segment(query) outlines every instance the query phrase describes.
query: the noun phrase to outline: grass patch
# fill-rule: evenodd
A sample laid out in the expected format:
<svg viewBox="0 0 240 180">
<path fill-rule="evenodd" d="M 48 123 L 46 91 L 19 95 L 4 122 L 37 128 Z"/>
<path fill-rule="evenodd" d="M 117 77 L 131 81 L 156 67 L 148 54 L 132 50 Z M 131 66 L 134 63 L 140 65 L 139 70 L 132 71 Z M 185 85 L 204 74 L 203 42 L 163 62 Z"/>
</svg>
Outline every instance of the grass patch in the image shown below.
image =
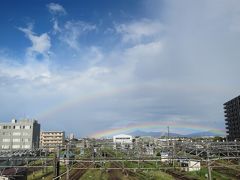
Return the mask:
<svg viewBox="0 0 240 180">
<path fill-rule="evenodd" d="M 186 172 L 186 176 L 189 177 L 195 178 L 201 180 L 205 180 L 207 177 L 208 172 L 207 168 L 201 168 L 201 170 L 199 171 Z M 212 172 L 212 178 L 216 180 L 220 179 L 223 180 L 237 179 L 238 178 L 231 177 L 228 175 L 224 174 L 224 172 L 218 172 L 214 170 L 210 171 Z"/>
<path fill-rule="evenodd" d="M 106 180 L 108 179 L 108 175 L 105 171 L 97 170 L 89 170 L 79 179 L 84 180 Z"/>
<path fill-rule="evenodd" d="M 150 171 L 149 173 L 148 171 L 149 177 L 149 179 L 152 180 L 173 180 L 174 178 L 170 175 L 164 172 L 160 171 Z"/>
<path fill-rule="evenodd" d="M 45 171 L 44 173 L 42 169 L 37 171 L 35 171 L 27 176 L 27 179 L 35 180 L 39 180 L 42 179 L 43 176 L 45 180 L 46 178 L 47 180 L 50 179 L 48 180 L 52 179 L 53 172 L 53 168 L 49 167 L 45 169 L 47 170 Z"/>
</svg>

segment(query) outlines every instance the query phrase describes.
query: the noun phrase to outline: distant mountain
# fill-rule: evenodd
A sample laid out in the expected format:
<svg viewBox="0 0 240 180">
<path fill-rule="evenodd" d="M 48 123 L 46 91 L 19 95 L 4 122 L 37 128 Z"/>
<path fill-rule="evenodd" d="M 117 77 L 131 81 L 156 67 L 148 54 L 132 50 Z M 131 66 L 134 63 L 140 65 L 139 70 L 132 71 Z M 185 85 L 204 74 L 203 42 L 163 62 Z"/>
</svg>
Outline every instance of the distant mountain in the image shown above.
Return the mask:
<svg viewBox="0 0 240 180">
<path fill-rule="evenodd" d="M 220 134 L 209 131 L 203 131 L 205 132 L 200 132 L 192 133 L 184 136 L 189 137 L 203 137 L 218 136 L 223 136 L 223 134 Z"/>
<path fill-rule="evenodd" d="M 168 133 L 164 132 L 148 132 L 137 130 L 138 131 L 134 131 L 130 133 L 127 133 L 133 136 L 148 136 L 157 137 L 164 136 L 168 136 Z M 175 133 L 169 133 L 169 136 L 172 137 L 182 137 L 182 135 Z"/>
<path fill-rule="evenodd" d="M 198 132 L 184 135 L 175 133 L 169 133 L 170 138 L 171 137 L 203 137 L 218 136 L 222 136 L 222 134 L 212 133 L 214 132 L 209 131 L 206 131 L 202 132 Z M 134 131 L 130 133 L 127 133 L 133 136 L 150 136 L 154 137 L 167 136 L 168 134 L 167 132 L 148 132 L 139 130 L 135 130 L 137 131 Z"/>
</svg>

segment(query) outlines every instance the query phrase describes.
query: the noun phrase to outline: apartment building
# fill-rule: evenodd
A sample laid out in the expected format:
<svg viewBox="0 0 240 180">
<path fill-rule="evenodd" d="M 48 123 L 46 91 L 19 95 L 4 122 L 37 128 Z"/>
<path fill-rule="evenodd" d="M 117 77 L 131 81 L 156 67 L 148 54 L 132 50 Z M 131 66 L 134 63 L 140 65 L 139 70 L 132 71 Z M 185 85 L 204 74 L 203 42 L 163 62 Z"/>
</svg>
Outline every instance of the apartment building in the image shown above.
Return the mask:
<svg viewBox="0 0 240 180">
<path fill-rule="evenodd" d="M 47 149 L 51 151 L 60 146 L 63 146 L 65 141 L 65 132 L 63 131 L 43 131 L 45 132 L 41 132 L 41 136 L 40 140 L 41 142 L 41 147 Z"/>
<path fill-rule="evenodd" d="M 227 133 L 228 134 L 227 137 L 229 141 L 240 140 L 240 96 L 238 96 L 236 97 L 225 103 L 224 102 L 225 122 Z"/>
<path fill-rule="evenodd" d="M 5 123 L 0 123 L 0 150 L 13 150 L 28 149 L 32 149 L 39 148 L 40 132 L 40 124 L 35 120 L 25 119 L 18 121 L 14 118 L 11 122 Z"/>
</svg>

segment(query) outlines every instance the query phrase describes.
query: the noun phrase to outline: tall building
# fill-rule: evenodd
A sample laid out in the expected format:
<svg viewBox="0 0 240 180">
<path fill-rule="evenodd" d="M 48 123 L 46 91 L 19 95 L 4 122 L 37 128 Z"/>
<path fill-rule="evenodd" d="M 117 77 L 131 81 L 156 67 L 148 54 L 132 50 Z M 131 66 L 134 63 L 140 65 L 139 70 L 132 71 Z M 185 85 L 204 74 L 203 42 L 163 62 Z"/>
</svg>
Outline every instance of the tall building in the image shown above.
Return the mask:
<svg viewBox="0 0 240 180">
<path fill-rule="evenodd" d="M 19 121 L 18 121 L 14 119 L 11 122 L 7 123 L 0 123 L 0 150 L 9 150 L 30 149 L 34 149 L 39 147 L 40 131 L 40 125 L 36 120 L 32 120 L 26 119 Z"/>
<path fill-rule="evenodd" d="M 225 103 L 224 104 L 225 122 L 227 133 L 227 139 L 230 141 L 236 140 L 240 140 L 240 96 L 239 96 Z"/>
<path fill-rule="evenodd" d="M 40 140 L 41 142 L 41 147 L 47 149 L 51 151 L 60 146 L 63 146 L 65 141 L 65 132 L 63 131 L 43 131 L 45 132 L 41 132 L 41 136 Z"/>
</svg>

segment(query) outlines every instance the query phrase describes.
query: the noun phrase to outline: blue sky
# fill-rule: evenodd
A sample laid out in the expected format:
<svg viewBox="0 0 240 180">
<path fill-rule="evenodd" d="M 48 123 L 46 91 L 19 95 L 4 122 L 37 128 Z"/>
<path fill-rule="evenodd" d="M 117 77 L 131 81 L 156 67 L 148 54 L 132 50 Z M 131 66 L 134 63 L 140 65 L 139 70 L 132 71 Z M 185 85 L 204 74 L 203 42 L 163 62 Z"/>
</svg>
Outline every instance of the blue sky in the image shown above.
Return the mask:
<svg viewBox="0 0 240 180">
<path fill-rule="evenodd" d="M 85 21 L 89 23 L 97 24 L 99 29 L 104 31 L 107 27 L 112 25 L 115 22 L 122 22 L 131 20 L 135 18 L 147 17 L 148 16 L 145 11 L 147 9 L 142 6 L 144 4 L 143 1 L 138 1 L 134 0 L 130 1 L 118 1 L 114 2 L 110 0 L 96 1 L 92 0 L 88 1 L 57 1 L 59 5 L 63 6 L 66 13 L 54 14 L 50 13 L 46 6 L 52 2 L 47 0 L 43 1 L 38 0 L 30 1 L 21 1 L 12 0 L 8 1 L 1 2 L 1 11 L 0 13 L 1 17 L 0 19 L 3 25 L 0 31 L 5 35 L 0 37 L 2 42 L 1 46 L 5 47 L 14 48 L 15 51 L 22 47 L 29 45 L 28 41 L 16 31 L 18 26 L 26 25 L 29 23 L 33 23 L 37 33 L 48 32 L 51 30 L 52 23 L 50 20 L 58 15 L 59 24 L 65 22 L 69 20 L 78 20 Z M 9 35 L 10 35 L 13 40 L 9 41 Z M 97 39 L 102 36 L 97 36 L 96 35 Z M 103 32 L 98 32 L 101 34 Z"/>
<path fill-rule="evenodd" d="M 41 123 L 43 130 L 64 130 L 68 133 L 72 132 L 80 136 L 87 136 L 102 130 L 122 127 L 149 122 L 169 122 L 179 124 L 193 124 L 206 126 L 206 130 L 211 129 L 224 129 L 223 103 L 239 94 L 240 36 L 240 3 L 236 0 L 213 0 L 195 1 L 185 0 L 181 1 L 173 0 L 162 1 L 150 0 L 113 1 L 109 0 L 62 1 L 23 1 L 12 0 L 1 2 L 0 11 L 0 91 L 1 107 L 0 116 L 2 121 L 8 121 L 12 118 L 19 119 L 23 117 L 36 118 Z M 185 134 L 193 130 L 179 129 L 172 127 L 173 131 Z M 152 130 L 162 130 L 166 131 L 166 127 L 159 127 Z"/>
</svg>

